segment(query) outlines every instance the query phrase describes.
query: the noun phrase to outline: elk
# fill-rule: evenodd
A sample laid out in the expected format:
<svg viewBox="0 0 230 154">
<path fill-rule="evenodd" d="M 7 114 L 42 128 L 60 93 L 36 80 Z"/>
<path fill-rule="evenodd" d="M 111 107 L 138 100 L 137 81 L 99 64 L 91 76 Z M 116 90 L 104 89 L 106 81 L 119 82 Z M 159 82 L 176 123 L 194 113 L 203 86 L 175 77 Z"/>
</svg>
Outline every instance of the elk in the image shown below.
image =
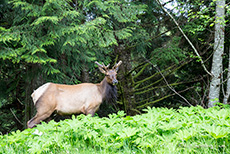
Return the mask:
<svg viewBox="0 0 230 154">
<path fill-rule="evenodd" d="M 116 98 L 116 84 L 119 82 L 116 78 L 118 69 L 122 62 L 123 61 L 119 61 L 118 63 L 114 65 L 112 69 L 109 69 L 109 65 L 105 66 L 103 62 L 102 64 L 95 62 L 98 66 L 100 71 L 105 75 L 104 79 L 98 84 L 88 83 L 83 83 L 75 85 L 67 85 L 63 84 L 47 83 L 41 86 L 33 92 L 31 96 L 37 111 L 36 115 L 32 119 L 27 122 L 27 127 L 32 128 L 41 122 L 49 118 L 53 112 L 55 112 L 60 115 L 65 115 L 78 114 L 82 113 L 87 115 L 90 114 L 93 116 L 103 101 L 111 99 Z"/>
</svg>

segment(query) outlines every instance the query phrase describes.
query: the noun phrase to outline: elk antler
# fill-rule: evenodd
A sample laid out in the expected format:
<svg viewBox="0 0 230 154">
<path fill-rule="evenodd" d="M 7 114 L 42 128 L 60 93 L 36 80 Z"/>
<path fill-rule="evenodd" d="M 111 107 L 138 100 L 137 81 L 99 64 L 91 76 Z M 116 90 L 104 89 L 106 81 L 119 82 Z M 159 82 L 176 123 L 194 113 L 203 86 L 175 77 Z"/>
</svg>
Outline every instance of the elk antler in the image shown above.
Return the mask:
<svg viewBox="0 0 230 154">
<path fill-rule="evenodd" d="M 95 63 L 99 66 L 99 70 L 103 73 L 104 73 L 105 75 L 108 70 L 108 68 L 110 64 L 109 63 L 106 67 L 103 62 L 102 64 L 101 64 L 96 61 Z"/>
<path fill-rule="evenodd" d="M 95 60 L 95 65 L 96 63 L 99 67 L 103 68 L 105 66 L 102 65 L 96 61 Z"/>
<path fill-rule="evenodd" d="M 119 61 L 118 63 L 114 65 L 112 69 L 115 69 L 117 72 L 119 67 L 122 63 L 122 61 Z"/>
<path fill-rule="evenodd" d="M 96 61 L 95 63 L 100 67 L 107 70 L 109 68 L 110 64 L 109 63 L 106 67 L 103 62 L 102 64 L 101 64 Z"/>
</svg>

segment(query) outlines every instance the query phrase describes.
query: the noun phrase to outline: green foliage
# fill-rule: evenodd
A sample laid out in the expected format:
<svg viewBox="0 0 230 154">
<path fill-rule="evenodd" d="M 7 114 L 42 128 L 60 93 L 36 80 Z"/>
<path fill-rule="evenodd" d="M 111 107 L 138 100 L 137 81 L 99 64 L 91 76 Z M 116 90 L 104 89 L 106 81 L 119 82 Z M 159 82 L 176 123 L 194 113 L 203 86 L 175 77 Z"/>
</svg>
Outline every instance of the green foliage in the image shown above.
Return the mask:
<svg viewBox="0 0 230 154">
<path fill-rule="evenodd" d="M 153 63 L 156 63 L 155 60 L 156 59 L 159 57 L 161 57 L 158 63 L 160 63 L 160 65 L 162 65 L 166 66 L 172 63 L 174 63 L 178 64 L 179 62 L 180 61 L 186 57 L 185 55 L 185 51 L 182 50 L 179 46 L 179 45 L 181 38 L 179 37 L 173 37 L 171 41 L 170 41 L 165 45 L 163 47 L 157 48 L 153 51 L 151 57 L 154 57 Z"/>
<path fill-rule="evenodd" d="M 118 95 L 119 105 L 115 105 L 117 110 L 121 109 L 129 111 L 127 109 L 140 111 L 144 105 L 150 105 L 176 107 L 182 104 L 181 99 L 170 90 L 157 70 L 152 66 L 157 66 L 166 78 L 169 84 L 179 93 L 186 97 L 190 103 L 194 105 L 201 104 L 205 107 L 206 97 L 206 87 L 207 79 L 200 66 L 195 60 L 188 65 L 186 57 L 191 50 L 187 43 L 174 26 L 176 26 L 159 7 L 155 1 L 138 1 L 116 0 L 109 1 L 99 0 L 69 1 L 71 0 L 49 0 L 43 1 L 5 0 L 0 3 L 0 75 L 1 79 L 0 84 L 0 107 L 5 107 L 1 125 L 5 133 L 11 130 L 9 124 L 17 122 L 8 108 L 8 105 L 13 108 L 17 117 L 21 120 L 28 121 L 28 119 L 23 119 L 23 115 L 29 112 L 24 108 L 31 103 L 29 97 L 34 89 L 48 81 L 60 83 L 73 84 L 83 82 L 83 71 L 87 73 L 90 80 L 89 82 L 100 82 L 94 63 L 97 60 L 106 64 L 110 63 L 122 58 L 123 62 L 118 77 L 120 82 Z M 207 59 L 205 65 L 209 66 L 211 46 L 213 41 L 213 30 L 215 11 L 214 12 L 215 4 L 212 0 L 205 1 L 201 0 L 190 1 L 186 0 L 175 1 L 177 9 L 171 12 L 201 54 L 203 59 Z M 180 130 L 180 136 L 185 136 L 185 141 L 190 141 L 192 137 L 190 130 Z M 174 126 L 168 125 L 167 131 L 181 129 L 180 124 Z M 129 106 L 124 103 L 130 95 L 135 102 Z M 154 65 L 144 64 L 147 60 L 142 61 L 144 56 Z M 226 5 L 227 12 L 226 16 L 229 16 L 229 5 Z M 136 130 L 132 128 L 130 132 L 131 136 Z M 191 55 L 192 60 L 198 58 Z M 138 139 L 141 145 L 142 139 Z M 210 130 L 215 129 L 210 126 Z M 150 142 L 155 142 L 149 138 Z M 180 13 L 176 13 L 179 9 Z M 218 130 L 222 128 L 214 128 Z M 228 38 L 227 33 L 225 38 Z M 209 132 L 210 135 L 215 135 Z M 125 134 L 119 134 L 125 136 Z"/>
<path fill-rule="evenodd" d="M 32 110 L 30 95 L 34 90 L 47 81 L 58 83 L 73 84 L 84 82 L 83 71 L 87 73 L 90 78 L 93 82 L 99 82 L 97 73 L 95 73 L 95 67 L 94 60 L 102 61 L 106 64 L 110 63 L 114 57 L 113 51 L 115 46 L 122 41 L 126 41 L 132 38 L 137 27 L 136 23 L 139 17 L 145 10 L 146 6 L 140 3 L 129 1 L 120 1 L 86 0 L 82 1 L 60 0 L 34 1 L 12 0 L 6 0 L 0 6 L 0 22 L 0 62 L 1 66 L 0 76 L 1 78 L 0 85 L 5 85 L 0 88 L 1 93 L 0 100 L 4 100 L 4 104 L 0 102 L 0 106 L 6 106 L 6 113 L 9 109 L 7 105 L 12 105 L 14 109 L 18 111 L 16 114 L 19 119 L 25 123 L 33 114 L 30 110 Z M 11 129 L 6 128 L 3 133 L 10 132 Z M 16 120 L 12 117 L 11 121 Z"/>
<path fill-rule="evenodd" d="M 190 38 L 194 38 L 198 39 L 201 43 L 205 43 L 207 36 L 202 34 L 210 33 L 208 32 L 211 31 L 215 23 L 215 4 L 213 0 L 205 1 L 201 0 L 197 0 L 187 3 L 182 3 L 186 8 L 186 13 L 185 13 L 187 17 L 188 23 L 184 26 L 183 30 L 188 34 Z"/>
<path fill-rule="evenodd" d="M 121 40 L 126 39 L 132 36 L 133 27 L 136 24 L 130 25 L 125 25 L 115 30 L 113 26 L 113 22 L 121 23 L 136 22 L 137 18 L 144 10 L 144 5 L 135 5 L 134 3 L 125 1 L 103 1 L 99 0 L 75 3 L 69 0 L 55 0 L 43 2 L 37 1 L 27 2 L 19 0 L 11 0 L 9 4 L 13 6 L 14 12 L 13 17 L 14 23 L 7 23 L 12 25 L 8 28 L 0 25 L 0 43 L 2 46 L 0 49 L 0 59 L 4 60 L 8 59 L 15 63 L 23 62 L 30 63 L 41 64 L 43 73 L 48 74 L 53 74 L 63 72 L 67 68 L 57 68 L 61 64 L 56 60 L 65 55 L 70 62 L 74 64 L 73 70 L 77 72 L 81 69 L 79 63 L 85 62 L 88 63 L 94 61 L 98 57 L 111 52 L 113 50 L 105 50 L 105 48 L 118 44 L 116 38 L 116 37 Z M 125 7 L 121 7 L 122 4 Z M 59 63 L 56 66 L 55 63 Z"/>
<path fill-rule="evenodd" d="M 32 129 L 28 129 L 21 132 L 17 131 L 7 135 L 0 136 L 0 153 L 176 153 L 229 153 L 230 130 L 229 117 L 229 109 L 222 109 L 219 107 L 204 109 L 199 106 L 197 107 L 189 107 L 181 108 L 178 110 L 162 108 L 149 108 L 144 110 L 148 113 L 131 117 L 129 116 L 125 116 L 124 112 L 120 111 L 116 114 L 109 115 L 109 118 L 100 118 L 81 115 L 76 117 L 72 115 L 72 120 L 67 120 L 57 123 L 52 120 L 49 124 L 43 123 Z"/>
</svg>

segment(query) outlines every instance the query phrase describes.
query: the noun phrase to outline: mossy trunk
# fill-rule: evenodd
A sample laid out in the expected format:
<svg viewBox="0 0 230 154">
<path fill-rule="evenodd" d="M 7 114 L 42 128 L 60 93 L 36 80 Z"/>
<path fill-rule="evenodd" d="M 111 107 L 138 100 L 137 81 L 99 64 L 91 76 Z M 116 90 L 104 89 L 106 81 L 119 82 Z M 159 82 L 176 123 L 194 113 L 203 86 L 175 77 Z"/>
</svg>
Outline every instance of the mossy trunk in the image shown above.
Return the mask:
<svg viewBox="0 0 230 154">
<path fill-rule="evenodd" d="M 89 83 L 90 81 L 89 71 L 87 70 L 89 70 L 87 65 L 84 63 L 83 62 L 82 68 L 81 77 L 81 81 L 84 83 Z"/>
<path fill-rule="evenodd" d="M 32 100 L 31 95 L 33 92 L 35 90 L 44 83 L 44 81 L 41 74 L 39 72 L 39 65 L 35 64 L 31 64 L 31 65 L 27 67 L 27 71 L 26 78 L 27 78 L 25 88 L 25 101 L 24 99 L 25 105 L 24 123 L 24 127 L 27 128 L 27 121 L 28 121 L 35 115 L 36 111 L 36 109 Z"/>
<path fill-rule="evenodd" d="M 33 103 L 30 97 L 32 91 L 31 90 L 31 82 L 29 81 L 28 80 L 26 84 L 29 86 L 26 87 L 25 94 L 25 101 L 24 99 L 25 105 L 25 116 L 24 127 L 27 128 L 27 121 L 29 121 L 33 115 L 33 112 L 34 108 L 32 104 Z"/>
<path fill-rule="evenodd" d="M 122 60 L 122 64 L 119 69 L 120 69 L 118 77 L 120 82 L 119 87 L 121 93 L 120 94 L 121 100 L 124 107 L 125 112 L 129 115 L 133 115 L 136 114 L 135 109 L 136 108 L 135 105 L 136 105 L 135 98 L 134 89 L 133 78 L 130 72 L 132 70 L 131 57 L 131 51 L 127 51 L 122 48 L 121 45 L 119 45 L 115 47 L 115 52 L 118 56 L 118 60 Z"/>
</svg>

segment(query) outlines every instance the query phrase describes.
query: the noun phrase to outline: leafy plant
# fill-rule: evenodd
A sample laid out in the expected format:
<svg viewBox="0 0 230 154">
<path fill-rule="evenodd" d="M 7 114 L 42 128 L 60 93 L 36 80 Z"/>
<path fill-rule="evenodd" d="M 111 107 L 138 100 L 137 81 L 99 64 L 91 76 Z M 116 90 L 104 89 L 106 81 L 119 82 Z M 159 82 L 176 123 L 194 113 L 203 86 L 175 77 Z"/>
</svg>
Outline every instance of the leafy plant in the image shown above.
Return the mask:
<svg viewBox="0 0 230 154">
<path fill-rule="evenodd" d="M 123 111 L 111 115 L 107 118 L 92 117 L 83 115 L 76 116 L 72 116 L 72 119 L 61 121 L 59 123 L 52 121 L 47 124 L 43 123 L 32 129 L 27 129 L 21 132 L 17 131 L 10 134 L 0 136 L 0 153 L 160 153 L 223 153 L 229 153 L 230 129 L 230 125 L 224 125 L 223 123 L 229 123 L 229 109 L 214 108 L 204 109 L 198 105 L 198 107 L 182 108 L 177 110 L 162 108 L 149 108 L 144 110 L 148 113 L 141 115 L 137 115 L 132 117 L 128 116 L 127 117 Z"/>
</svg>

